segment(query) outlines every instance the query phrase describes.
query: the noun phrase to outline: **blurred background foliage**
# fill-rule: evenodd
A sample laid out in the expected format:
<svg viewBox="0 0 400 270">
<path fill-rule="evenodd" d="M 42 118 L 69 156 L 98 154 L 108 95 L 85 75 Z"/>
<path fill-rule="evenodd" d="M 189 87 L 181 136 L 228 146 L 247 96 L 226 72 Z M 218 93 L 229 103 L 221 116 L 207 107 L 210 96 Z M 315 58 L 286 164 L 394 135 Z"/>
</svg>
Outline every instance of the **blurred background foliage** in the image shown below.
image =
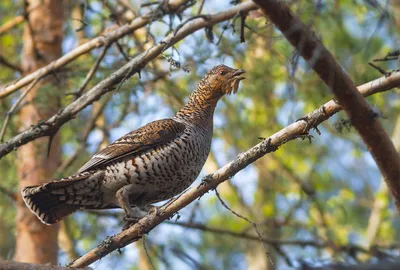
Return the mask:
<svg viewBox="0 0 400 270">
<path fill-rule="evenodd" d="M 187 207 L 169 222 L 162 223 L 145 238 L 145 247 L 154 267 L 162 269 L 272 269 L 270 260 L 281 269 L 300 266 L 304 263 L 316 265 L 332 261 L 357 262 L 398 255 L 399 221 L 398 215 L 373 160 L 354 129 L 334 124 L 347 118 L 342 111 L 320 126 L 321 136 L 314 132 L 312 141 L 299 139 L 286 144 L 277 151 L 264 157 L 218 187 L 221 197 L 235 211 L 257 223 L 265 238 L 276 240 L 276 244 L 263 246 L 259 241 L 248 239 L 242 235 L 257 237 L 252 226 L 223 207 L 213 191 Z M 140 78 L 136 75 L 122 85 L 118 90 L 106 95 L 61 128 L 63 162 L 54 178 L 73 173 L 100 148 L 127 132 L 153 120 L 170 116 L 182 106 L 198 81 L 211 66 L 222 63 L 248 71 L 238 93 L 224 98 L 217 108 L 212 152 L 202 173 L 211 172 L 260 141 L 259 137 L 267 137 L 331 99 L 331 93 L 279 32 L 264 18 L 253 13 L 246 19 L 245 42 L 240 44 L 240 18 L 213 26 L 214 43 L 210 43 L 203 31 L 196 32 L 143 69 Z M 385 0 L 300 0 L 288 2 L 295 13 L 314 30 L 358 86 L 383 75 L 367 63 L 400 47 L 400 4 Z M 63 53 L 67 53 L 76 46 L 130 20 L 133 12 L 121 8 L 120 2 L 129 2 L 133 9 L 142 14 L 146 8 L 140 8 L 142 1 L 87 1 L 65 0 L 65 15 Z M 121 227 L 121 212 L 79 212 L 66 219 L 60 231 L 60 263 L 64 264 L 78 255 L 82 255 L 109 235 L 117 233 Z M 7 260 L 13 257 L 15 208 L 13 199 L 6 192 L 18 192 L 15 165 L 18 161 L 14 151 L 1 160 L 0 225 L 0 257 Z M 98 49 L 82 56 L 58 72 L 57 77 L 63 82 L 63 89 L 41 88 L 41 96 L 62 95 L 63 107 L 74 100 L 72 93 L 78 89 L 102 49 Z M 180 23 L 179 17 L 164 16 L 164 22 L 156 21 L 147 29 L 142 29 L 120 40 L 121 47 L 130 58 L 164 37 L 170 23 L 175 27 Z M 141 241 L 94 263 L 95 269 L 151 269 Z M 390 135 L 400 126 L 398 92 L 394 90 L 372 96 L 368 100 L 382 115 L 381 121 Z M 22 24 L 0 35 L 0 55 L 17 66 L 21 59 Z M 89 86 L 94 85 L 127 62 L 116 46 L 111 46 Z M 23 0 L 0 1 L 0 25 L 23 13 Z M 233 5 L 235 1 L 206 1 L 202 13 L 215 13 Z M 0 85 L 4 85 L 20 77 L 19 71 L 0 66 Z M 0 100 L 0 114 L 3 118 L 17 97 L 17 93 Z M 5 139 L 17 134 L 18 118 L 14 116 L 6 132 Z M 200 5 L 200 1 L 183 13 L 185 17 L 196 15 Z M 385 70 L 399 69 L 398 62 L 379 62 Z M 187 72 L 172 66 L 167 60 L 172 58 L 191 71 Z M 87 127 L 94 120 L 94 128 Z M 93 119 L 99 109 L 99 117 Z M 228 232 L 243 234 L 234 236 Z M 66 163 L 73 156 L 72 163 Z"/>
</svg>

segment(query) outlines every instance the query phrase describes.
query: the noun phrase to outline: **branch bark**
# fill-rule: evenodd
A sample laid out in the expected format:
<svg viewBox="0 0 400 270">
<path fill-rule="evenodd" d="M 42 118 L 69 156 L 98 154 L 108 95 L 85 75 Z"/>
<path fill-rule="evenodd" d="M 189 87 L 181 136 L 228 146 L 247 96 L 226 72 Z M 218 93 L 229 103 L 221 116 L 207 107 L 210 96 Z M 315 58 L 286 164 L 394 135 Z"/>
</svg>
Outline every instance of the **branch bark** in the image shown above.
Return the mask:
<svg viewBox="0 0 400 270">
<path fill-rule="evenodd" d="M 277 150 L 278 147 L 293 139 L 305 134 L 342 109 L 339 104 L 331 100 L 319 108 L 308 114 L 300 120 L 295 122 L 281 130 L 245 152 L 240 154 L 232 161 L 213 173 L 206 176 L 202 179 L 202 184 L 195 188 L 191 188 L 176 199 L 168 203 L 159 209 L 158 213 L 146 216 L 130 228 L 104 240 L 101 244 L 73 262 L 68 266 L 75 267 L 82 267 L 87 266 L 105 256 L 113 251 L 124 247 L 129 244 L 138 240 L 145 234 L 149 232 L 158 225 L 165 220 L 172 217 L 175 213 L 203 195 L 214 189 L 221 183 L 231 178 L 238 172 L 266 154 Z M 358 87 L 362 94 L 366 96 L 389 89 L 384 87 L 395 87 L 400 86 L 400 72 L 395 72 L 389 77 L 383 77 Z"/>
<path fill-rule="evenodd" d="M 287 5 L 280 1 L 276 0 L 260 1 L 262 0 L 254 0 L 261 8 L 265 16 L 271 20 L 287 39 L 297 50 L 300 55 L 304 58 L 319 76 L 322 80 L 331 90 L 341 105 L 365 143 L 368 149 L 378 166 L 394 198 L 398 211 L 400 211 L 400 156 L 394 146 L 392 141 L 381 125 L 373 110 L 357 89 L 353 82 L 322 43 L 311 30 L 298 18 L 291 11 Z"/>
<path fill-rule="evenodd" d="M 164 13 L 158 6 L 142 16 L 138 17 L 129 24 L 120 27 L 102 36 L 97 37 L 77 47 L 73 50 L 58 59 L 53 61 L 47 65 L 7 86 L 0 90 L 0 99 L 5 97 L 25 86 L 36 79 L 52 73 L 71 62 L 80 56 L 87 53 L 96 48 L 98 48 L 111 43 L 138 29 L 143 27 L 152 22 L 162 17 Z M 183 5 L 187 4 L 190 0 L 169 0 L 168 5 L 168 10 L 170 14 L 172 14 L 179 10 Z"/>
<path fill-rule="evenodd" d="M 108 92 L 112 91 L 116 85 L 122 83 L 136 73 L 146 66 L 146 64 L 160 55 L 164 51 L 186 37 L 198 30 L 206 27 L 210 27 L 220 22 L 230 19 L 240 12 L 248 12 L 258 8 L 253 2 L 246 2 L 235 6 L 222 12 L 193 20 L 179 28 L 179 30 L 169 35 L 162 41 L 139 55 L 95 86 L 69 105 L 47 120 L 41 122 L 35 126 L 30 128 L 14 137 L 5 143 L 0 144 L 0 158 L 14 150 L 18 147 L 40 137 L 49 136 L 55 134 L 62 125 L 76 116 L 76 114 Z"/>
</svg>

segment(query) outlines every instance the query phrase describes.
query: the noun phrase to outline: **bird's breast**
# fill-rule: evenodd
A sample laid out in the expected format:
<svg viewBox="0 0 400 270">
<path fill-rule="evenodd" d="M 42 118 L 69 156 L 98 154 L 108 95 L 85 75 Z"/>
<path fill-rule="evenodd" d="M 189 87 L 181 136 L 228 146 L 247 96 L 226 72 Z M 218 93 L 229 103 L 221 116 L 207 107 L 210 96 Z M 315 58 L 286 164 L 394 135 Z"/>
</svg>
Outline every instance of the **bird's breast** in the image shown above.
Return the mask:
<svg viewBox="0 0 400 270">
<path fill-rule="evenodd" d="M 206 160 L 210 150 L 212 134 L 194 129 L 188 129 L 184 134 L 172 141 L 166 144 L 158 146 L 149 151 L 142 154 L 111 165 L 107 167 L 104 185 L 111 190 L 115 191 L 127 184 L 133 184 L 143 191 L 144 196 L 141 196 L 142 204 L 148 204 L 164 200 L 172 197 L 178 194 L 192 184 L 199 174 Z"/>
</svg>

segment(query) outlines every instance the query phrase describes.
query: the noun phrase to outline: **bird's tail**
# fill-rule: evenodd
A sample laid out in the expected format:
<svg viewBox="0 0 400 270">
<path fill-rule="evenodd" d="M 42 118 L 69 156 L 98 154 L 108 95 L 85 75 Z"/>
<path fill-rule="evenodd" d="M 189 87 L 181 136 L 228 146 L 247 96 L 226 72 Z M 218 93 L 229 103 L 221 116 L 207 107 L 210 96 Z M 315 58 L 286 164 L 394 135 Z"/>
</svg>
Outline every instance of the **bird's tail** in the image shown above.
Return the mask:
<svg viewBox="0 0 400 270">
<path fill-rule="evenodd" d="M 101 200 L 98 196 L 101 196 L 99 180 L 102 180 L 102 172 L 94 173 L 87 172 L 76 175 L 57 181 L 53 181 L 42 185 L 26 187 L 21 191 L 22 198 L 30 210 L 44 223 L 49 225 L 57 222 L 81 208 L 94 208 Z"/>
</svg>

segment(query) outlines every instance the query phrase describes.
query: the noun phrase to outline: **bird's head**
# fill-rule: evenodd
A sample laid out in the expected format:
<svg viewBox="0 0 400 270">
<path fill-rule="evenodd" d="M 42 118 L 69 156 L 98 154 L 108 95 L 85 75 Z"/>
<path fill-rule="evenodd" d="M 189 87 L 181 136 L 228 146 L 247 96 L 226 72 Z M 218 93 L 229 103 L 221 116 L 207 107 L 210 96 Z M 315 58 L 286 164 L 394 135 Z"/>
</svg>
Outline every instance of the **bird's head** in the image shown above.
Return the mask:
<svg viewBox="0 0 400 270">
<path fill-rule="evenodd" d="M 204 118 L 204 115 L 212 115 L 219 99 L 226 94 L 236 93 L 238 90 L 240 80 L 246 79 L 242 76 L 245 72 L 245 70 L 239 69 L 234 69 L 224 65 L 219 65 L 214 67 L 209 71 L 206 74 L 197 86 L 196 90 L 189 96 L 189 102 L 177 113 L 177 117 L 188 117 L 195 118 L 197 117 Z"/>
<path fill-rule="evenodd" d="M 203 81 L 208 91 L 209 98 L 219 98 L 226 94 L 237 93 L 239 85 L 239 82 L 246 78 L 242 76 L 246 71 L 242 69 L 237 69 L 231 68 L 225 65 L 219 65 L 212 68 L 204 77 Z"/>
</svg>

